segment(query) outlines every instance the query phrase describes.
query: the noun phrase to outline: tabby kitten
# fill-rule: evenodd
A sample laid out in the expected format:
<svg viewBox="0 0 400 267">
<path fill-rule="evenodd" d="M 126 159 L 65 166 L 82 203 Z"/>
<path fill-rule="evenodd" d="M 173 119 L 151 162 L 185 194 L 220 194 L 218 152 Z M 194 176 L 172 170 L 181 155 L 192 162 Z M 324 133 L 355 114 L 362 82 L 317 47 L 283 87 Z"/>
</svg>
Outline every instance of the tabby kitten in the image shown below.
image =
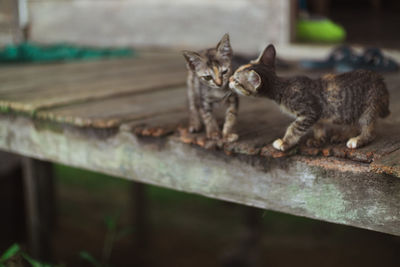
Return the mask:
<svg viewBox="0 0 400 267">
<path fill-rule="evenodd" d="M 305 76 L 286 78 L 278 77 L 275 72 L 275 59 L 276 53 L 273 45 L 269 45 L 261 54 L 258 59 L 237 69 L 230 79 L 229 87 L 236 93 L 247 96 L 266 97 L 275 101 L 282 109 L 295 117 L 294 121 L 289 125 L 283 138 L 273 141 L 273 147 L 278 150 L 285 151 L 297 144 L 301 137 L 312 127 L 314 138 L 306 143 L 317 146 L 326 141 L 327 134 L 324 123 L 328 123 L 357 126 L 358 135 L 349 139 L 346 144 L 348 148 L 358 148 L 374 140 L 374 131 L 377 117 L 383 118 L 389 115 L 389 94 L 382 77 L 376 73 L 364 70 L 359 70 L 337 75 L 329 74 L 317 79 L 311 79 Z"/>
<path fill-rule="evenodd" d="M 212 113 L 213 104 L 226 100 L 228 106 L 226 110 L 225 119 L 222 132 L 222 136 L 225 141 L 232 142 L 238 140 L 238 135 L 232 131 L 236 122 L 238 107 L 238 95 L 232 94 L 228 87 L 228 83 L 229 77 L 232 73 L 232 60 L 233 52 L 230 43 L 228 34 L 225 34 L 215 48 L 211 48 L 200 52 L 182 51 L 187 62 L 188 74 L 187 82 L 188 88 L 187 92 L 189 107 L 189 132 L 195 132 L 200 131 L 204 123 L 207 138 L 214 139 L 219 139 L 221 136 L 220 130 L 216 120 Z"/>
</svg>

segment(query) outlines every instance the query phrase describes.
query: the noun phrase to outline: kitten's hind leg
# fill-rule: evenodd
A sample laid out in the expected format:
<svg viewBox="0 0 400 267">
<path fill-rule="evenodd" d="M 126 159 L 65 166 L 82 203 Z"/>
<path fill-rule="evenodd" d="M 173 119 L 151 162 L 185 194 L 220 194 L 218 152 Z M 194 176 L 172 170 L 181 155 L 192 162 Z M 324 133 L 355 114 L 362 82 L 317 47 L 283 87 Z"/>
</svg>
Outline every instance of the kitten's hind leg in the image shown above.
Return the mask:
<svg viewBox="0 0 400 267">
<path fill-rule="evenodd" d="M 327 134 L 326 130 L 326 126 L 323 123 L 319 122 L 313 126 L 313 138 L 309 138 L 306 143 L 307 146 L 312 147 L 319 147 L 325 143 L 326 141 Z"/>
<path fill-rule="evenodd" d="M 313 126 L 318 119 L 320 119 L 315 116 L 300 116 L 293 122 L 290 125 L 287 129 L 283 139 L 278 139 L 273 142 L 273 147 L 278 150 L 285 151 L 297 144 L 301 137 L 304 136 L 311 126 Z"/>
<path fill-rule="evenodd" d="M 237 117 L 239 100 L 237 95 L 231 95 L 227 100 L 228 104 L 228 108 L 227 108 L 225 116 L 225 120 L 222 133 L 223 133 L 223 137 L 224 141 L 230 142 L 234 142 L 238 139 L 238 135 L 232 131 L 236 123 Z"/>
<path fill-rule="evenodd" d="M 345 145 L 349 148 L 353 148 L 352 149 L 361 147 L 371 142 L 375 137 L 375 133 L 376 117 L 374 114 L 372 108 L 371 110 L 367 110 L 361 117 L 359 120 L 359 124 L 361 128 L 361 132 L 358 136 L 350 138 Z"/>
<path fill-rule="evenodd" d="M 329 142 L 332 144 L 337 144 L 346 143 L 347 140 L 352 136 L 354 136 L 358 134 L 359 132 L 358 127 L 356 127 L 352 125 L 341 125 L 339 126 L 335 126 L 330 132 Z"/>
</svg>

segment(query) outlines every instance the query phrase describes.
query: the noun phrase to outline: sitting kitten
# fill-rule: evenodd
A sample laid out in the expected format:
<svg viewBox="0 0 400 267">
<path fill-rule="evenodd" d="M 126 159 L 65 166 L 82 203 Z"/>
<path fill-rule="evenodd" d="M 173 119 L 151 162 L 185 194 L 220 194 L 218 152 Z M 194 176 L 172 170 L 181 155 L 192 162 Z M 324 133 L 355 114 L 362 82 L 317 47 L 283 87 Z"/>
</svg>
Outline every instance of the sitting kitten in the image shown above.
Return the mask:
<svg viewBox="0 0 400 267">
<path fill-rule="evenodd" d="M 220 138 L 220 130 L 216 120 L 212 113 L 212 107 L 214 103 L 222 102 L 225 98 L 228 105 L 226 112 L 225 121 L 222 132 L 222 135 L 225 141 L 232 142 L 238 140 L 238 135 L 232 132 L 236 121 L 238 109 L 238 95 L 232 94 L 228 87 L 228 80 L 232 72 L 232 60 L 233 52 L 230 43 L 228 34 L 225 34 L 215 48 L 208 49 L 200 52 L 182 51 L 187 62 L 188 74 L 187 83 L 188 87 L 189 117 L 189 132 L 195 132 L 200 131 L 203 125 L 205 126 L 207 138 L 216 139 Z"/>
<path fill-rule="evenodd" d="M 348 148 L 358 148 L 374 140 L 374 130 L 377 117 L 383 118 L 389 115 L 389 94 L 382 77 L 372 71 L 359 70 L 338 75 L 329 74 L 317 79 L 312 79 L 305 77 L 280 78 L 275 74 L 275 49 L 273 45 L 269 45 L 263 52 L 258 59 L 237 69 L 230 79 L 229 87 L 236 93 L 247 96 L 266 97 L 275 101 L 282 109 L 295 117 L 295 121 L 291 123 L 282 139 L 278 139 L 273 142 L 273 147 L 278 150 L 285 151 L 297 144 L 300 139 L 313 126 L 314 139 L 312 143 L 318 145 L 324 142 L 326 138 L 326 127 L 322 124 L 331 123 L 345 125 L 358 125 L 360 129 L 360 134 L 349 139 L 346 144 Z"/>
</svg>

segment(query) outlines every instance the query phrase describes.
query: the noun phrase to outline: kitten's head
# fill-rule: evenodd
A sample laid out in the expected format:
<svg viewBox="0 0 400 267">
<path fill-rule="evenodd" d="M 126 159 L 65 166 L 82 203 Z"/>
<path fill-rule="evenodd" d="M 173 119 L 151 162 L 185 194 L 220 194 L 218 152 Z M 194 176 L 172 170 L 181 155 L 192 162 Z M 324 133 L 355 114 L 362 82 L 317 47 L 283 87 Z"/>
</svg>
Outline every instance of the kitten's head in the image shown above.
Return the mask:
<svg viewBox="0 0 400 267">
<path fill-rule="evenodd" d="M 209 49 L 202 54 L 196 52 L 188 51 L 183 51 L 183 54 L 187 62 L 188 69 L 194 72 L 198 76 L 200 81 L 204 84 L 212 88 L 220 88 L 226 86 L 228 82 L 230 76 L 232 72 L 231 63 L 232 56 L 233 54 L 229 39 L 229 35 L 225 34 L 215 48 Z"/>
<path fill-rule="evenodd" d="M 248 64 L 242 66 L 237 69 L 234 74 L 230 77 L 229 81 L 229 85 L 230 89 L 238 94 L 248 96 L 257 95 L 261 93 L 260 90 L 262 87 L 264 92 L 267 91 L 271 80 L 275 77 L 275 60 L 276 52 L 274 46 L 270 43 L 264 50 L 257 59 L 252 61 Z"/>
</svg>

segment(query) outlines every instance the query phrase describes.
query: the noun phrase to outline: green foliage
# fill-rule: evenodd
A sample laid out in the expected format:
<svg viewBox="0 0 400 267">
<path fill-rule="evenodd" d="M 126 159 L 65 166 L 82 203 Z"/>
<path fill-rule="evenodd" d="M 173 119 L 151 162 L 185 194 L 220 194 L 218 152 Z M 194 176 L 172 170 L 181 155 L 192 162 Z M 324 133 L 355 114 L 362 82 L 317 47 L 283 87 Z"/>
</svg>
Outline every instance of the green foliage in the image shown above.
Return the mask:
<svg viewBox="0 0 400 267">
<path fill-rule="evenodd" d="M 81 251 L 79 254 L 81 258 L 87 261 L 93 265 L 93 266 L 98 267 L 103 267 L 103 265 L 98 261 L 89 253 L 85 251 Z"/>
<path fill-rule="evenodd" d="M 17 254 L 20 250 L 20 246 L 18 244 L 14 244 L 8 248 L 2 255 L 0 259 L 0 264 L 4 264 L 3 263 L 11 258 Z"/>
<path fill-rule="evenodd" d="M 6 262 L 15 256 L 19 256 L 23 258 L 25 260 L 33 267 L 61 267 L 61 265 L 54 265 L 40 262 L 34 259 L 27 254 L 21 251 L 21 249 L 19 245 L 15 243 L 15 244 L 12 245 L 1 255 L 0 260 L 0 267 L 7 267 Z"/>
<path fill-rule="evenodd" d="M 83 259 L 89 262 L 95 267 L 107 267 L 111 266 L 109 262 L 111 255 L 115 242 L 124 237 L 132 233 L 134 229 L 130 228 L 126 228 L 118 229 L 118 220 L 120 216 L 119 212 L 114 215 L 108 215 L 104 217 L 104 222 L 107 229 L 103 246 L 102 256 L 102 260 L 100 261 L 95 258 L 89 253 L 85 251 L 81 251 L 79 255 Z"/>
<path fill-rule="evenodd" d="M 30 264 L 31 264 L 32 267 L 57 267 L 57 266 L 45 263 L 42 263 L 32 258 L 28 255 L 25 253 L 21 253 L 21 254 L 26 261 Z"/>
</svg>

